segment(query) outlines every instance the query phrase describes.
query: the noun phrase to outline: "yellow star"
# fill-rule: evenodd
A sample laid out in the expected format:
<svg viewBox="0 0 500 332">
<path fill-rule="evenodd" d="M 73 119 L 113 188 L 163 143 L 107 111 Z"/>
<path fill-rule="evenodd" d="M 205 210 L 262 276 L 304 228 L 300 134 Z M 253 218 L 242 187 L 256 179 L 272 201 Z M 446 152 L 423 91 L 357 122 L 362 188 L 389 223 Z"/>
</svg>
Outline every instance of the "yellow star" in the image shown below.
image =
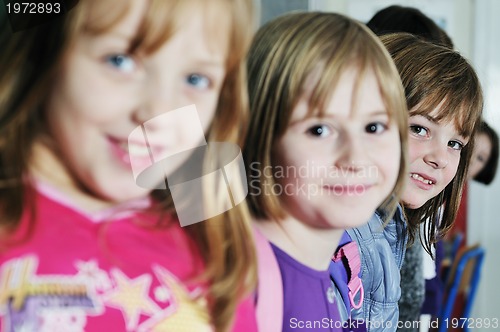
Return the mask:
<svg viewBox="0 0 500 332">
<path fill-rule="evenodd" d="M 165 331 L 188 332 L 194 331 L 205 332 L 213 332 L 205 299 L 201 298 L 196 300 L 191 297 L 188 291 L 176 277 L 166 270 L 158 266 L 154 266 L 153 269 L 159 281 L 170 289 L 172 296 L 172 305 L 162 312 L 144 322 L 139 328 L 139 332 L 144 331 L 161 332 Z"/>
<path fill-rule="evenodd" d="M 116 287 L 111 292 L 104 295 L 103 299 L 107 306 L 116 308 L 122 311 L 126 324 L 127 330 L 131 330 L 136 329 L 141 313 L 152 316 L 153 315 L 161 310 L 156 303 L 151 300 L 148 294 L 152 279 L 150 275 L 142 275 L 134 279 L 130 279 L 119 270 L 112 270 L 111 273 L 116 283 Z"/>
</svg>

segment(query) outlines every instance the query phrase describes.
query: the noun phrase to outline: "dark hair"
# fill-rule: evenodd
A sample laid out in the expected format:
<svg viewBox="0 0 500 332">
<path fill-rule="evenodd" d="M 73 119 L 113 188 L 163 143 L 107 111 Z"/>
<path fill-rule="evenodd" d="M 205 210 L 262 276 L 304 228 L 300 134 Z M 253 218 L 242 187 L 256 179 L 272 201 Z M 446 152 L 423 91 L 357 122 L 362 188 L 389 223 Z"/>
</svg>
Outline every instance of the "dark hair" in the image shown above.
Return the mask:
<svg viewBox="0 0 500 332">
<path fill-rule="evenodd" d="M 367 25 L 372 31 L 378 35 L 380 35 L 397 32 L 407 32 L 413 34 L 426 40 L 452 49 L 454 46 L 451 39 L 444 30 L 439 27 L 433 20 L 416 8 L 394 5 L 385 8 L 377 12 L 370 20 Z"/>
<path fill-rule="evenodd" d="M 490 156 L 483 168 L 481 170 L 472 180 L 488 185 L 493 181 L 495 177 L 498 164 L 499 152 L 499 138 L 495 130 L 490 127 L 485 121 L 482 121 L 479 129 L 476 135 L 483 134 L 487 135 L 492 144 L 492 148 Z"/>
</svg>

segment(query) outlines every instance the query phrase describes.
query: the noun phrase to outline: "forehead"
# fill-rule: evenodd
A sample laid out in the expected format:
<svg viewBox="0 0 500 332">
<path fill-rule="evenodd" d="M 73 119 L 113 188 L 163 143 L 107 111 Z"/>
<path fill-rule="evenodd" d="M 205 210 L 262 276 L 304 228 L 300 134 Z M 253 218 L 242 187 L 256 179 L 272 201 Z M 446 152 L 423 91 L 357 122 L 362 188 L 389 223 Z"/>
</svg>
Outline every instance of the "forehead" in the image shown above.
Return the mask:
<svg viewBox="0 0 500 332">
<path fill-rule="evenodd" d="M 410 116 L 416 115 L 420 115 L 425 117 L 431 121 L 444 126 L 450 125 L 464 138 L 470 137 L 470 130 L 467 129 L 466 113 L 466 109 L 462 107 L 455 108 L 451 107 L 447 97 L 438 102 L 435 99 L 427 98 L 415 106 L 410 111 Z"/>
<path fill-rule="evenodd" d="M 201 42 L 205 43 L 213 53 L 227 53 L 231 20 L 231 16 L 229 10 L 222 1 L 181 0 L 159 1 L 120 1 L 120 10 L 115 10 L 118 0 L 105 0 L 101 1 L 94 1 L 89 13 L 84 32 L 98 37 L 111 36 L 129 40 L 129 47 L 131 51 L 140 51 L 148 54 L 154 52 L 178 34 L 185 35 L 185 43 L 199 44 Z M 111 12 L 111 15 L 103 15 L 104 12 Z"/>
<path fill-rule="evenodd" d="M 326 111 L 329 114 L 336 114 L 343 117 L 358 116 L 362 116 L 372 112 L 374 110 L 386 112 L 382 99 L 377 79 L 374 73 L 371 69 L 367 69 L 364 73 L 360 73 L 360 71 L 354 68 L 350 68 L 342 73 L 329 101 L 329 105 Z"/>
<path fill-rule="evenodd" d="M 358 68 L 354 66 L 350 66 L 341 72 L 336 80 L 325 91 L 324 102 L 315 101 L 312 96 L 316 87 L 313 83 L 318 80 L 318 72 L 314 72 L 306 81 L 303 95 L 301 100 L 307 100 L 310 106 L 307 112 L 302 111 L 302 114 L 293 115 L 293 118 L 311 116 L 327 116 L 331 115 L 344 116 L 360 115 L 375 110 L 387 113 L 379 87 L 379 83 L 374 71 L 370 68 L 366 68 L 362 71 Z"/>
</svg>

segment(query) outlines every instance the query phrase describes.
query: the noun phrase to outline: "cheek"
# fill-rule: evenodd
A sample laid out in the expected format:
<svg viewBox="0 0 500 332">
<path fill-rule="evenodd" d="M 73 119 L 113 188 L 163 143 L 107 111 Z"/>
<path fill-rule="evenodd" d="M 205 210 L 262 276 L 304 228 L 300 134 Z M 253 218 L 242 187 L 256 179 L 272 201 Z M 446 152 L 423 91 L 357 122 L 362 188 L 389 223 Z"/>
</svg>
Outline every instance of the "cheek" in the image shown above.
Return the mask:
<svg viewBox="0 0 500 332">
<path fill-rule="evenodd" d="M 451 182 L 457 173 L 458 168 L 459 166 L 460 158 L 456 158 L 452 160 L 449 163 L 444 175 L 446 184 L 443 188 Z"/>
<path fill-rule="evenodd" d="M 103 89 L 99 91 L 87 90 L 83 94 L 75 93 L 72 99 L 73 102 L 72 109 L 75 113 L 75 115 L 85 120 L 97 123 L 122 122 L 129 119 L 130 114 L 131 115 L 137 104 L 135 100 L 134 94 L 130 92 L 124 93 L 113 87 L 109 87 L 107 90 Z"/>
<path fill-rule="evenodd" d="M 399 173 L 399 168 L 401 164 L 401 146 L 399 142 L 397 144 L 393 144 L 384 149 L 384 153 L 380 154 L 379 161 L 379 167 L 383 169 L 386 177 L 386 180 L 392 183 L 396 181 Z"/>
<path fill-rule="evenodd" d="M 102 112 L 102 104 L 100 109 L 95 107 L 93 101 L 82 99 L 80 101 L 77 99 L 58 99 L 49 105 L 48 116 L 50 128 L 51 132 L 62 142 L 63 142 L 71 138 L 67 136 L 80 136 L 85 132 L 96 130 L 100 125 L 109 121 L 106 118 L 105 112 Z"/>
<path fill-rule="evenodd" d="M 407 151 L 410 164 L 421 158 L 422 154 L 422 149 L 420 144 L 413 139 L 411 137 L 408 141 L 408 151 Z"/>
<path fill-rule="evenodd" d="M 217 104 L 217 100 L 215 100 L 208 103 L 204 103 L 207 105 L 200 105 L 200 107 L 196 105 L 199 118 L 201 124 L 204 132 L 207 133 L 208 128 L 209 128 L 213 121 L 217 110 L 216 111 Z M 223 119 L 224 117 L 223 115 L 219 115 L 218 118 Z"/>
<path fill-rule="evenodd" d="M 278 178 L 278 182 L 281 184 L 289 184 L 289 186 L 295 186 L 301 183 L 307 183 L 315 180 L 314 176 L 317 176 L 313 168 L 319 166 L 317 161 L 312 161 L 309 156 L 300 151 L 289 151 L 285 154 L 277 154 L 275 161 L 276 166 L 273 170 Z"/>
<path fill-rule="evenodd" d="M 378 161 L 379 167 L 385 172 L 385 176 L 394 176 L 395 179 L 399 172 L 400 163 L 401 157 L 401 144 L 398 133 L 392 133 L 392 135 L 385 140 L 384 145 L 379 145 L 370 149 L 369 149 L 373 154 L 374 158 Z"/>
<path fill-rule="evenodd" d="M 78 56 L 74 61 L 68 64 L 64 73 L 62 74 L 56 89 L 54 89 L 54 99 L 57 99 L 59 106 L 62 106 L 64 112 L 71 112 L 73 116 L 97 122 L 104 122 L 119 118 L 125 117 L 134 107 L 136 103 L 134 99 L 138 97 L 138 92 L 135 86 L 121 82 L 117 82 L 106 77 L 104 70 L 94 63 L 85 58 L 81 59 Z"/>
</svg>

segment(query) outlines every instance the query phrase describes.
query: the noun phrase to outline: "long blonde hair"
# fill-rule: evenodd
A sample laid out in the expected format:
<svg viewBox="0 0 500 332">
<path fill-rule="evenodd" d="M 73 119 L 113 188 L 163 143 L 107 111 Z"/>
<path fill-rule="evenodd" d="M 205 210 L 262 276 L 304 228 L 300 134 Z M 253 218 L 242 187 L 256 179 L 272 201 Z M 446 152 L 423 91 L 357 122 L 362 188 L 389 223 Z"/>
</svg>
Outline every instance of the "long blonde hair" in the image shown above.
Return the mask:
<svg viewBox="0 0 500 332">
<path fill-rule="evenodd" d="M 12 33 L 7 21 L 0 22 L 0 42 L 2 49 L 0 56 L 0 145 L 0 228 L 4 232 L 15 229 L 23 212 L 32 208 L 26 198 L 34 190 L 29 180 L 28 173 L 33 144 L 45 130 L 44 115 L 44 106 L 63 59 L 75 38 L 82 33 L 99 34 L 108 30 L 128 13 L 130 2 L 121 1 L 119 6 L 107 0 L 87 0 L 80 2 L 67 13 L 45 24 L 21 31 Z M 214 25 L 222 7 L 230 19 L 229 44 L 225 78 L 221 91 L 214 119 L 208 134 L 208 140 L 224 141 L 242 144 L 247 122 L 248 104 L 246 86 L 246 69 L 244 57 L 252 36 L 254 20 L 252 0 L 150 0 L 142 22 L 130 47 L 130 52 L 141 51 L 147 54 L 155 51 L 173 35 L 185 16 L 180 15 L 188 5 L 201 6 Z M 186 227 L 187 232 L 197 241 L 199 251 L 207 264 L 204 276 L 210 285 L 209 294 L 214 325 L 219 332 L 228 329 L 238 300 L 254 287 L 256 276 L 256 260 L 252 243 L 252 234 L 245 205 L 241 204 L 228 212 L 216 218 Z M 162 203 L 164 213 L 175 214 L 168 191 L 154 192 L 154 198 Z"/>
<path fill-rule="evenodd" d="M 392 195 L 386 198 L 381 207 L 387 218 L 392 217 L 397 205 L 397 198 L 401 195 L 405 179 L 407 160 L 406 156 L 407 128 L 406 106 L 403 89 L 396 69 L 389 55 L 377 37 L 368 29 L 360 23 L 339 14 L 306 12 L 288 14 L 269 22 L 259 30 L 253 42 L 248 56 L 249 94 L 251 109 L 250 125 L 244 150 L 245 161 L 251 166 L 247 168 L 247 177 L 258 184 L 250 184 L 249 206 L 253 215 L 258 218 L 280 220 L 285 216 L 277 195 L 259 195 L 266 187 L 273 188 L 275 179 L 264 172 L 256 172 L 252 164 L 257 163 L 259 170 L 272 168 L 272 145 L 284 134 L 289 124 L 292 112 L 301 97 L 306 81 L 312 92 L 309 102 L 309 110 L 323 110 L 342 73 L 353 66 L 360 69 L 356 84 L 357 88 L 368 70 L 372 69 L 375 73 L 383 100 L 390 116 L 398 126 L 401 143 L 400 164 L 398 179 Z M 311 74 L 319 71 L 321 75 L 314 82 L 310 82 Z"/>
</svg>

